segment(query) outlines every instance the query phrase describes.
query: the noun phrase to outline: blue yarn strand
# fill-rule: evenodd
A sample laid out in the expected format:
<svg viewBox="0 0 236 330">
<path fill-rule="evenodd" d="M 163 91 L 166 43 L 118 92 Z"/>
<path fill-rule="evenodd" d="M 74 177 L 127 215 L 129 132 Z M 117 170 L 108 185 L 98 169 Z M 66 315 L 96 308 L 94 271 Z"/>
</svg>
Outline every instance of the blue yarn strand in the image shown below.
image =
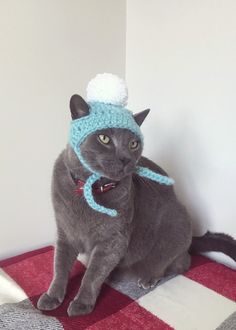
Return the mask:
<svg viewBox="0 0 236 330">
<path fill-rule="evenodd" d="M 145 177 L 153 181 L 157 182 L 161 184 L 168 185 L 173 185 L 175 181 L 173 179 L 166 176 L 164 176 L 153 171 L 147 168 L 139 166 L 137 166 L 136 169 L 136 173 L 141 176 L 144 177 Z"/>
<path fill-rule="evenodd" d="M 117 216 L 117 211 L 114 209 L 110 209 L 98 204 L 94 199 L 92 193 L 92 186 L 96 181 L 100 179 L 100 176 L 96 173 L 94 173 L 88 178 L 84 186 L 84 195 L 87 202 L 91 208 L 101 213 L 103 213 L 113 217 Z"/>
<path fill-rule="evenodd" d="M 100 175 L 96 173 L 93 173 L 87 180 L 84 186 L 84 196 L 87 202 L 91 208 L 101 213 L 103 213 L 113 217 L 117 216 L 118 212 L 114 209 L 110 209 L 98 204 L 94 199 L 92 192 L 92 186 L 96 181 L 100 179 Z M 141 176 L 147 178 L 151 180 L 168 186 L 174 184 L 174 180 L 173 179 L 163 175 L 156 173 L 153 171 L 147 168 L 139 166 L 137 166 L 136 169 L 136 173 Z"/>
</svg>

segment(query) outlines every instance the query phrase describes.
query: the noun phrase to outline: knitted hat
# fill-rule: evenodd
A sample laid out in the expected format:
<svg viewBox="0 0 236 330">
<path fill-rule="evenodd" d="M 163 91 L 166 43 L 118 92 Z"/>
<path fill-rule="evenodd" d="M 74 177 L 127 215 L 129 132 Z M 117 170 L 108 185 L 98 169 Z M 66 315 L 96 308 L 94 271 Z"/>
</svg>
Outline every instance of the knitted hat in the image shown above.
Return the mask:
<svg viewBox="0 0 236 330">
<path fill-rule="evenodd" d="M 69 142 L 83 166 L 91 173 L 84 186 L 84 195 L 86 200 L 91 207 L 99 212 L 107 214 L 113 217 L 117 215 L 117 211 L 112 209 L 105 208 L 105 207 L 96 203 L 92 194 L 92 185 L 101 178 L 102 174 L 92 169 L 82 156 L 80 149 L 81 143 L 91 134 L 99 130 L 109 128 L 123 128 L 129 130 L 139 137 L 142 145 L 143 145 L 143 136 L 139 126 L 136 122 L 131 111 L 125 108 L 128 98 L 128 93 L 126 85 L 124 81 L 118 77 L 112 74 L 105 73 L 103 74 L 99 74 L 89 82 L 87 89 L 87 100 L 89 107 L 89 114 L 80 118 L 75 119 L 71 122 Z M 173 184 L 173 180 L 167 177 L 163 176 L 143 167 L 137 166 L 136 173 L 163 184 L 169 185 Z"/>
</svg>

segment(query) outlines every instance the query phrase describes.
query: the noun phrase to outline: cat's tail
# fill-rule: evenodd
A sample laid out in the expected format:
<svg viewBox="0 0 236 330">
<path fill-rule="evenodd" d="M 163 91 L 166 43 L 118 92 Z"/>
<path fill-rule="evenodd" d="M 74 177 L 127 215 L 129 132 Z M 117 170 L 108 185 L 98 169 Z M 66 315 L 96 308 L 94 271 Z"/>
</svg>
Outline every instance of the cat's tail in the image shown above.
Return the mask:
<svg viewBox="0 0 236 330">
<path fill-rule="evenodd" d="M 191 247 L 190 245 L 190 250 L 189 250 L 191 254 L 198 254 L 202 252 L 211 252 L 209 251 L 221 252 L 227 255 L 233 259 L 235 262 L 236 260 L 236 240 L 230 236 L 226 234 L 220 233 L 212 233 L 208 231 L 206 234 L 200 237 L 193 237 Z"/>
</svg>

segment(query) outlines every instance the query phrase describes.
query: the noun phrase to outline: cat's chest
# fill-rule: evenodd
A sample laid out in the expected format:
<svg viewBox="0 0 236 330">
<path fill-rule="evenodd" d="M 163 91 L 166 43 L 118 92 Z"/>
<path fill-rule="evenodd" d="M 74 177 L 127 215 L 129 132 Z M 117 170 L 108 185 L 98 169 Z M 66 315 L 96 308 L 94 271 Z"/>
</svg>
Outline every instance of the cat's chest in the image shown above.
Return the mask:
<svg viewBox="0 0 236 330">
<path fill-rule="evenodd" d="M 75 188 L 68 184 L 63 186 L 62 184 L 53 188 L 53 201 L 56 214 L 56 220 L 66 235 L 69 242 L 76 247 L 85 251 L 86 252 L 92 251 L 93 247 L 102 242 L 109 242 L 110 239 L 120 235 L 129 236 L 129 232 L 127 228 L 128 224 L 131 222 L 133 214 L 133 201 L 128 189 L 122 185 L 119 185 L 115 188 L 101 194 L 94 194 L 95 202 L 107 208 L 116 209 L 119 216 L 114 218 L 93 209 L 89 206 L 83 194 L 75 194 Z"/>
<path fill-rule="evenodd" d="M 107 216 L 97 212 L 90 208 L 86 202 L 83 196 L 70 198 L 70 201 L 67 200 L 67 211 L 65 209 L 65 215 L 67 216 L 63 217 L 61 225 L 62 225 L 68 239 L 72 245 L 85 252 L 91 252 L 94 247 L 101 242 L 106 241 L 110 239 L 110 235 L 115 233 L 118 230 L 123 230 L 123 226 L 120 221 L 114 220 Z M 69 208 L 70 212 L 68 212 Z"/>
<path fill-rule="evenodd" d="M 78 218 L 74 217 L 68 217 L 70 218 L 65 219 L 65 217 L 62 226 L 63 226 L 63 230 L 66 235 L 67 239 L 73 247 L 81 252 L 89 252 L 93 249 L 95 242 L 94 236 L 91 232 L 91 228 L 87 225 L 89 224 L 84 223 L 83 219 Z M 65 225 L 65 221 L 66 219 L 67 223 Z"/>
<path fill-rule="evenodd" d="M 70 242 L 74 245 L 82 245 L 84 250 L 88 251 L 93 244 L 92 242 L 93 236 L 91 233 L 92 229 L 91 216 L 92 216 L 91 211 L 86 204 L 83 197 L 73 196 L 68 203 L 71 212 L 66 214 L 68 215 L 64 218 L 63 223 L 64 230 L 65 230 Z"/>
</svg>

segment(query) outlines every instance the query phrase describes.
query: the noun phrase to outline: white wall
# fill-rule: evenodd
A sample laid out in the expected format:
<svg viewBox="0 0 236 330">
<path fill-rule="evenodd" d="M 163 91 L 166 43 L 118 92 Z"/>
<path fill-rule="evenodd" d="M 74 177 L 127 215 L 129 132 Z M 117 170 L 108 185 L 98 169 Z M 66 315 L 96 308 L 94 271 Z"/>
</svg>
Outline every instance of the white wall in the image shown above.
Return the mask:
<svg viewBox="0 0 236 330">
<path fill-rule="evenodd" d="M 236 96 L 235 92 L 236 82 L 236 0 L 230 0 L 165 0 L 127 0 L 126 71 L 126 76 L 130 93 L 130 107 L 137 111 L 147 107 L 152 109 L 149 117 L 143 126 L 146 147 L 145 154 L 164 167 L 176 179 L 176 190 L 180 198 L 187 206 L 194 220 L 194 229 L 196 234 L 203 234 L 207 228 L 213 231 L 225 232 L 236 237 L 236 208 L 235 197 L 236 175 Z"/>
<path fill-rule="evenodd" d="M 125 0 L 20 0 L 2 0 L 0 4 L 0 137 L 0 174 L 1 178 L 0 201 L 0 258 L 9 256 L 53 242 L 55 229 L 54 220 L 50 197 L 50 184 L 53 162 L 66 143 L 70 118 L 68 104 L 70 96 L 75 92 L 84 94 L 85 88 L 89 80 L 99 72 L 114 72 L 124 77 L 125 63 Z"/>
</svg>

